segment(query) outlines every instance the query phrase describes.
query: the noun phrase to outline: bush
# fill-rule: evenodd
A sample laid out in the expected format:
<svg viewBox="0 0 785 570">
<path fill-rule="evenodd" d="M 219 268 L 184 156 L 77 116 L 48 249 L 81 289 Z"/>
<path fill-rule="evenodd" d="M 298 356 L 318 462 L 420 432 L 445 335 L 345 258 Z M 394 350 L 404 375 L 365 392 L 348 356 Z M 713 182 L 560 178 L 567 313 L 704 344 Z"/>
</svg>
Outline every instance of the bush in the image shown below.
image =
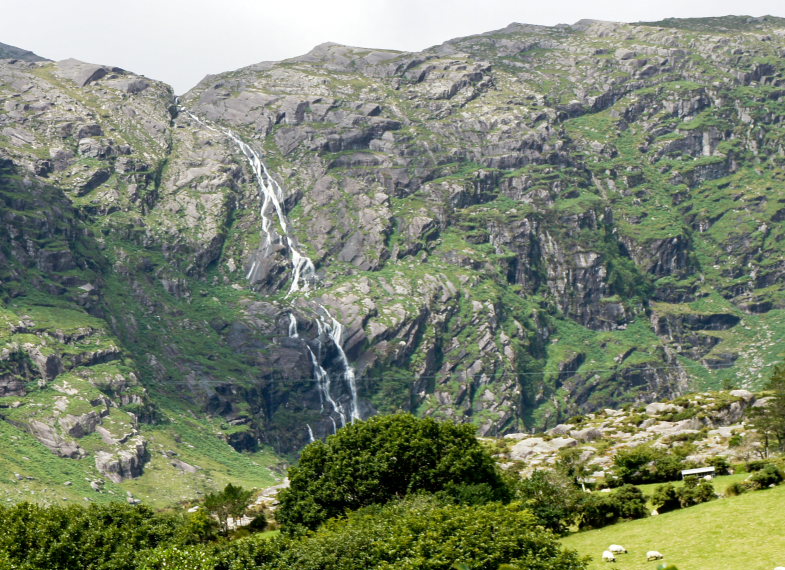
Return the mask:
<svg viewBox="0 0 785 570">
<path fill-rule="evenodd" d="M 783 480 L 783 474 L 775 465 L 768 464 L 751 475 L 749 480 L 754 489 L 762 489 L 767 488 L 773 485 L 779 485 Z"/>
<path fill-rule="evenodd" d="M 579 525 L 580 529 L 589 528 L 600 528 L 615 523 L 621 519 L 634 519 L 646 517 L 647 513 L 645 497 L 639 488 L 631 485 L 626 485 L 610 493 L 593 493 L 585 495 L 579 506 Z"/>
<path fill-rule="evenodd" d="M 677 494 L 682 508 L 684 508 L 713 500 L 717 497 L 714 491 L 713 484 L 709 481 L 698 481 L 695 477 L 685 480 L 685 484 L 682 488 L 678 489 Z"/>
<path fill-rule="evenodd" d="M 747 471 L 751 473 L 756 472 L 761 470 L 769 464 L 766 460 L 754 460 L 746 462 L 746 467 Z"/>
<path fill-rule="evenodd" d="M 624 483 L 633 484 L 641 484 L 672 481 L 678 479 L 681 470 L 684 466 L 682 458 L 675 454 L 669 453 L 665 450 L 659 450 L 647 445 L 643 445 L 626 450 L 620 451 L 614 458 L 616 476 Z"/>
<path fill-rule="evenodd" d="M 743 494 L 749 490 L 748 486 L 745 485 L 741 482 L 734 482 L 727 486 L 725 492 L 725 496 L 737 496 Z"/>
<path fill-rule="evenodd" d="M 6 508 L 0 507 L 0 559 L 14 568 L 58 570 L 70 570 L 74 568 L 100 568 L 106 570 L 132 570 L 136 568 L 137 556 L 142 551 L 164 545 L 179 546 L 199 542 L 203 536 L 199 534 L 203 529 L 190 526 L 186 517 L 154 513 L 149 507 L 115 503 L 85 507 L 76 505 L 44 507 L 25 503 Z"/>
<path fill-rule="evenodd" d="M 374 505 L 349 514 L 346 518 L 329 521 L 315 532 L 278 550 L 278 554 L 258 567 L 264 569 L 294 568 L 301 570 L 384 568 L 391 570 L 448 570 L 465 567 L 475 570 L 497 570 L 501 564 L 510 564 L 516 568 L 536 568 L 540 570 L 583 570 L 587 564 L 573 552 L 563 551 L 553 535 L 539 526 L 536 518 L 519 504 L 505 506 L 497 503 L 480 506 L 440 505 L 434 498 L 420 495 L 382 506 Z"/>
<path fill-rule="evenodd" d="M 578 489 L 564 476 L 551 471 L 537 470 L 529 478 L 520 480 L 515 486 L 515 498 L 521 501 L 538 519 L 543 526 L 558 534 L 564 534 L 575 519 L 577 506 L 582 498 L 583 493 Z"/>
<path fill-rule="evenodd" d="M 660 514 L 681 508 L 684 508 L 715 499 L 717 496 L 714 491 L 712 483 L 708 481 L 700 481 L 695 477 L 688 477 L 683 487 L 677 488 L 671 483 L 657 487 L 652 497 L 652 503 L 657 509 Z"/>
<path fill-rule="evenodd" d="M 743 443 L 744 437 L 740 434 L 734 434 L 729 438 L 728 445 L 731 448 L 740 447 Z"/>
<path fill-rule="evenodd" d="M 216 566 L 217 561 L 210 547 L 201 546 L 188 548 L 175 546 L 164 546 L 145 552 L 134 567 L 140 570 L 164 570 L 168 569 L 187 570 L 213 570 Z"/>
<path fill-rule="evenodd" d="M 252 519 L 248 526 L 249 530 L 256 532 L 260 532 L 266 530 L 268 523 L 264 513 L 259 513 Z"/>
<path fill-rule="evenodd" d="M 660 514 L 681 508 L 681 503 L 675 486 L 671 483 L 668 483 L 663 485 L 658 486 L 653 493 L 651 502 Z"/>
<path fill-rule="evenodd" d="M 380 504 L 420 491 L 453 495 L 457 502 L 509 500 L 509 491 L 502 479 L 492 458 L 482 447 L 474 435 L 474 427 L 418 418 L 405 414 L 378 416 L 346 426 L 323 442 L 319 441 L 309 444 L 303 451 L 299 464 L 289 470 L 290 487 L 279 494 L 280 506 L 275 516 L 285 530 L 292 531 L 299 526 L 314 529 L 328 519 L 371 504 Z"/>
<path fill-rule="evenodd" d="M 729 474 L 730 470 L 730 464 L 726 457 L 718 455 L 712 457 L 707 461 L 708 465 L 714 467 L 716 475 L 725 475 Z"/>
</svg>

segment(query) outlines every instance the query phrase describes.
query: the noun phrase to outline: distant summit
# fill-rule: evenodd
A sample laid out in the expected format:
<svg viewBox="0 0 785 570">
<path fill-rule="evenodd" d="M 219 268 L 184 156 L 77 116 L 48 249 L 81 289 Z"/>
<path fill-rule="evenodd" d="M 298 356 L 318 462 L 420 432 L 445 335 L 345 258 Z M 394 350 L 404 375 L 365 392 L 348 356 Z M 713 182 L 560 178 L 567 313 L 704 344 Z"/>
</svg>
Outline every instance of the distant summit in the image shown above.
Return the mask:
<svg viewBox="0 0 785 570">
<path fill-rule="evenodd" d="M 785 26 L 785 19 L 769 15 L 754 17 L 743 15 L 729 15 L 728 16 L 701 18 L 667 18 L 659 21 L 649 22 L 638 22 L 637 25 L 644 25 L 707 32 L 716 32 L 725 33 L 735 31 L 746 31 L 765 30 L 773 27 L 778 28 Z"/>
<path fill-rule="evenodd" d="M 0 43 L 0 59 L 14 59 L 34 62 L 39 61 L 48 61 L 47 59 L 39 56 L 33 52 L 2 43 Z"/>
</svg>

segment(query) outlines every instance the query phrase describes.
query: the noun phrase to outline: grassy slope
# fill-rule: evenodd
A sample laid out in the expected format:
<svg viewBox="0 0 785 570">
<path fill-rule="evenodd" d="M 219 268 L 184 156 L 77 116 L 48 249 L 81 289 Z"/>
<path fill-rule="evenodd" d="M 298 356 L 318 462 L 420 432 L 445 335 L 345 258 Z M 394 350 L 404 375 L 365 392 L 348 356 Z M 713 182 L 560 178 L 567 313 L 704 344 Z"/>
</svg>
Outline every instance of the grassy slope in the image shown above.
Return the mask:
<svg viewBox="0 0 785 570">
<path fill-rule="evenodd" d="M 645 553 L 649 550 L 658 550 L 664 554 L 667 562 L 678 566 L 680 570 L 705 570 L 713 568 L 724 570 L 768 570 L 785 562 L 785 511 L 781 508 L 785 500 L 785 485 L 776 488 L 715 501 L 683 510 L 645 519 L 615 525 L 601 529 L 574 534 L 563 539 L 564 546 L 575 549 L 580 553 L 594 557 L 588 569 L 595 570 L 608 567 L 601 559 L 601 553 L 611 544 L 623 544 L 630 553 L 617 556 L 618 563 L 615 567 L 630 570 L 655 569 L 660 562 L 646 562 Z"/>
<path fill-rule="evenodd" d="M 262 488 L 278 483 L 278 477 L 272 469 L 281 459 L 266 447 L 255 453 L 238 453 L 219 437 L 217 423 L 207 418 L 199 418 L 183 410 L 163 407 L 162 411 L 170 419 L 170 423 L 144 430 L 151 458 L 140 478 L 128 480 L 118 484 L 110 482 L 97 471 L 93 457 L 77 460 L 59 458 L 29 434 L 5 422 L 0 421 L 0 449 L 14 450 L 14 454 L 0 453 L 0 503 L 13 503 L 24 501 L 43 503 L 56 503 L 64 500 L 106 502 L 124 500 L 128 491 L 148 505 L 159 507 L 167 507 L 179 502 L 197 498 L 203 493 L 223 488 L 228 482 L 248 488 Z M 196 473 L 185 473 L 171 464 L 175 458 L 200 468 Z M 104 479 L 105 485 L 101 492 L 94 491 L 89 484 L 94 479 Z M 83 444 L 93 435 L 79 441 Z M 63 485 L 68 480 L 73 485 Z"/>
</svg>

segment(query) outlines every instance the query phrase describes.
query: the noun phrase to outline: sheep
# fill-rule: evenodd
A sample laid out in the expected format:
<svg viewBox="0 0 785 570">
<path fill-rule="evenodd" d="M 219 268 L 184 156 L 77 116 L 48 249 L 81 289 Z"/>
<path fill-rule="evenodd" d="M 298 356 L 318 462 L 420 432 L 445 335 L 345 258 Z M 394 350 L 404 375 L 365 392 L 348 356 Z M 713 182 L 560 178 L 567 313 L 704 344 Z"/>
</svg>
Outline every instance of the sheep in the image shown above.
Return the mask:
<svg viewBox="0 0 785 570">
<path fill-rule="evenodd" d="M 775 567 L 774 570 L 785 570 L 785 567 L 781 566 L 777 566 L 779 567 Z"/>
<path fill-rule="evenodd" d="M 627 553 L 627 549 L 620 545 L 613 544 L 608 547 L 608 551 L 609 551 L 615 554 L 626 553 Z"/>
<path fill-rule="evenodd" d="M 603 552 L 602 556 L 602 560 L 605 562 L 616 562 L 616 559 L 614 554 L 610 551 L 607 550 Z"/>
<path fill-rule="evenodd" d="M 648 551 L 646 555 L 647 559 L 647 561 L 659 560 L 664 558 L 663 554 L 657 551 Z"/>
</svg>

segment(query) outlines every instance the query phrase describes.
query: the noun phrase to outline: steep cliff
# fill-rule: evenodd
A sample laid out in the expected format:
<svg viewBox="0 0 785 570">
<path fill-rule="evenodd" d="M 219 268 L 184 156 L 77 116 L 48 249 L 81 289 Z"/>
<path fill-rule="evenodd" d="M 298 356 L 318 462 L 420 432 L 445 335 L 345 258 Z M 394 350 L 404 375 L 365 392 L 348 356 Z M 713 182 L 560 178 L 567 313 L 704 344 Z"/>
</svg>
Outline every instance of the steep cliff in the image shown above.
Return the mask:
<svg viewBox="0 0 785 570">
<path fill-rule="evenodd" d="M 0 155 L 4 158 L 1 263 L 5 328 L 0 379 L 2 414 L 64 455 L 137 453 L 137 464 L 103 469 L 132 476 L 145 462 L 144 431 L 166 420 L 160 408 L 176 401 L 219 422 L 223 439 L 240 451 L 268 444 L 287 452 L 356 418 L 400 409 L 475 423 L 483 435 L 550 427 L 565 417 L 614 404 L 651 401 L 698 389 L 757 386 L 782 351 L 783 212 L 782 167 L 785 20 L 731 17 L 631 25 L 591 21 L 551 28 L 521 25 L 449 42 L 416 54 L 324 44 L 302 57 L 208 77 L 176 102 L 168 86 L 115 68 L 75 62 L 0 61 Z M 79 381 L 105 398 L 82 413 L 57 412 L 56 385 Z M 75 431 L 97 431 L 113 413 L 130 437 L 124 446 L 85 448 Z M 104 374 L 116 379 L 109 392 Z"/>
</svg>

